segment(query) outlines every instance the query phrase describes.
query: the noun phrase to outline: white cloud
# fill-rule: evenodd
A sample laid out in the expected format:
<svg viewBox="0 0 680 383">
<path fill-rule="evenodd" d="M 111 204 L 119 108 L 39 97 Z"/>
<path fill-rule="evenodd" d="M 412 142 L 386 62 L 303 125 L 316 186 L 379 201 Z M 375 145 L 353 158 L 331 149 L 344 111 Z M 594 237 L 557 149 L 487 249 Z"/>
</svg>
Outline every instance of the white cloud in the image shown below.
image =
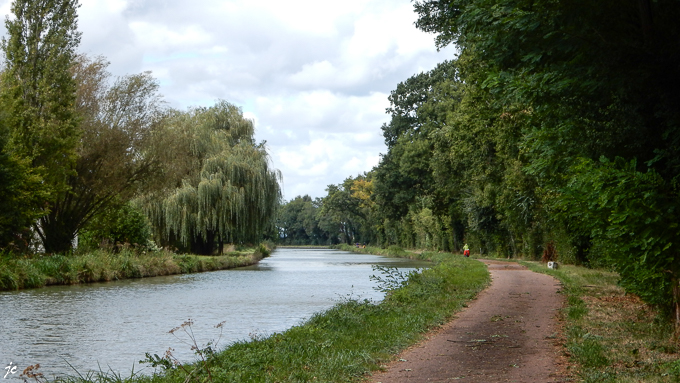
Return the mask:
<svg viewBox="0 0 680 383">
<path fill-rule="evenodd" d="M 333 83 L 338 74 L 338 71 L 333 64 L 326 60 L 305 64 L 304 64 L 301 70 L 290 77 L 291 84 L 301 86 L 322 87 L 324 84 Z"/>
<path fill-rule="evenodd" d="M 356 144 L 358 135 L 330 134 L 312 140 L 308 145 L 291 146 L 277 152 L 273 162 L 289 170 L 284 186 L 285 198 L 290 199 L 300 195 L 309 194 L 313 196 L 323 196 L 325 188 L 331 183 L 336 184 L 341 182 L 349 176 L 355 176 L 369 170 L 377 164 L 379 156 L 366 156 L 364 149 Z M 323 181 L 330 178 L 335 180 L 332 182 Z"/>
<path fill-rule="evenodd" d="M 156 52 L 163 52 L 169 55 L 168 59 L 198 56 L 197 47 L 204 47 L 212 42 L 213 36 L 205 30 L 199 25 L 192 24 L 175 27 L 155 22 L 135 21 L 128 24 L 135 34 L 138 43 L 148 50 Z"/>
<path fill-rule="evenodd" d="M 11 2 L 9 1 L 4 1 L 0 3 L 0 12 L 4 15 L 8 15 L 11 11 Z M 4 23 L 3 26 L 4 28 Z"/>
<path fill-rule="evenodd" d="M 220 98 L 241 106 L 247 117 L 255 120 L 257 141 L 266 140 L 274 165 L 283 172 L 286 199 L 309 193 L 312 197 L 324 196 L 326 185 L 340 183 L 346 178 L 368 171 L 379 162 L 379 153 L 385 150 L 380 126 L 389 119 L 385 114 L 388 94 L 398 83 L 419 72 L 432 69 L 437 63 L 453 57 L 452 48 L 436 52 L 432 35 L 418 31 L 413 24 L 416 19 L 411 0 L 344 0 L 338 3 L 313 0 L 203 0 L 199 2 L 186 0 L 80 0 L 79 25 L 83 35 L 80 49 L 87 54 L 106 56 L 111 63 L 110 69 L 116 76 L 150 70 L 161 84 L 161 91 L 173 107 L 208 106 Z M 9 13 L 10 0 L 0 0 L 0 12 Z"/>
</svg>

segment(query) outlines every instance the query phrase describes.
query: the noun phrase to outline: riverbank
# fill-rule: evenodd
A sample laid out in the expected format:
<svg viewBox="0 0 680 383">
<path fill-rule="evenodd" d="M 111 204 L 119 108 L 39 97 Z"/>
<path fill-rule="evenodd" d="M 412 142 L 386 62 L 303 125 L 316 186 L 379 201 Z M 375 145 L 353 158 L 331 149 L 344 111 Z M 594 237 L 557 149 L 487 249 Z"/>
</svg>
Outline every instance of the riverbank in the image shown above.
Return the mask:
<svg viewBox="0 0 680 383">
<path fill-rule="evenodd" d="M 345 251 L 360 253 L 371 254 L 392 257 L 414 259 L 412 260 L 435 261 L 439 261 L 441 256 L 444 259 L 454 255 L 450 253 L 441 253 L 429 251 L 412 251 L 403 249 L 397 246 L 391 246 L 385 249 L 377 247 L 365 246 L 367 247 L 343 244 L 332 246 L 333 248 Z"/>
<path fill-rule="evenodd" d="M 238 341 L 222 351 L 214 353 L 207 345 L 195 344 L 199 362 L 190 365 L 174 364 L 171 355 L 150 356 L 149 361 L 159 369 L 155 376 L 136 376 L 131 379 L 122 379 L 105 373 L 67 379 L 68 382 L 112 382 L 125 380 L 131 382 L 173 382 L 196 381 L 230 382 L 245 381 L 251 382 L 296 381 L 344 382 L 363 379 L 368 373 L 379 369 L 398 352 L 420 340 L 426 332 L 447 322 L 489 283 L 488 272 L 483 264 L 453 254 L 438 254 L 434 266 L 419 273 L 410 273 L 406 282 L 406 275 L 393 269 L 376 269 L 375 278 L 383 288 L 400 286 L 379 303 L 347 298 L 327 311 L 316 314 L 305 323 L 283 332 L 264 337 L 254 336 L 252 342 Z M 189 322 L 175 332 L 180 336 L 187 336 L 187 343 L 193 343 Z"/>
<path fill-rule="evenodd" d="M 252 265 L 258 262 L 272 250 L 260 245 L 260 247 L 231 252 L 220 256 L 203 256 L 187 254 L 176 254 L 170 251 L 140 252 L 127 248 L 115 253 L 102 250 L 66 256 L 60 255 L 4 256 L 0 257 L 0 291 L 15 290 L 56 285 L 69 285 L 83 283 L 104 282 L 117 280 L 220 270 Z"/>
</svg>

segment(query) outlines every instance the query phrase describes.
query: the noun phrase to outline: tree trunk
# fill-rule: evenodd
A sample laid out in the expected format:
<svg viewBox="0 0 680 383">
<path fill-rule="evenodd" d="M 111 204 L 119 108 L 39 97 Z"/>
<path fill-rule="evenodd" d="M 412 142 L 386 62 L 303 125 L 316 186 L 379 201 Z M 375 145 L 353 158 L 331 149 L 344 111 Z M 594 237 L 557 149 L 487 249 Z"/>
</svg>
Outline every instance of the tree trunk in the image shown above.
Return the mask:
<svg viewBox="0 0 680 383">
<path fill-rule="evenodd" d="M 680 277 L 679 279 L 676 273 L 672 278 L 673 294 L 673 305 L 674 323 L 675 333 L 674 331 L 675 341 L 680 340 Z"/>
<path fill-rule="evenodd" d="M 583 266 L 588 266 L 589 262 L 589 255 L 590 249 L 592 244 L 590 236 L 578 235 L 575 240 L 576 254 L 577 259 Z"/>
<path fill-rule="evenodd" d="M 45 253 L 52 254 L 62 254 L 71 252 L 73 249 L 73 242 L 77 230 L 70 225 L 52 214 L 51 214 L 40 219 L 36 228 L 41 238 Z"/>
<path fill-rule="evenodd" d="M 215 248 L 215 232 L 209 229 L 205 238 L 200 233 L 192 240 L 191 245 L 191 252 L 195 254 L 204 255 L 213 255 Z"/>
</svg>

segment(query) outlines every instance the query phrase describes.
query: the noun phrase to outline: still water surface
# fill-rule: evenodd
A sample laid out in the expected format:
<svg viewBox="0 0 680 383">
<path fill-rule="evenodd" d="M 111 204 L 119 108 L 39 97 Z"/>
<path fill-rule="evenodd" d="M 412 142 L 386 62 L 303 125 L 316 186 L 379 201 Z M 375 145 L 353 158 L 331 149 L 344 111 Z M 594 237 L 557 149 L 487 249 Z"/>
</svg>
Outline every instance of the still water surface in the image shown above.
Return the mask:
<svg viewBox="0 0 680 383">
<path fill-rule="evenodd" d="M 130 280 L 84 285 L 51 287 L 13 292 L 0 292 L 0 381 L 5 376 L 8 364 L 19 367 L 16 374 L 6 376 L 14 381 L 26 366 L 38 363 L 47 377 L 73 373 L 68 364 L 81 372 L 100 369 L 129 374 L 132 369 L 150 372 L 149 368 L 137 363 L 147 351 L 161 355 L 171 346 L 175 350 L 174 354 L 184 361 L 194 360 L 189 346 L 181 342 L 190 340 L 185 336 L 175 337 L 167 332 L 190 318 L 195 321 L 192 328 L 200 346 L 221 335 L 214 326 L 225 320 L 219 346 L 225 346 L 236 341 L 283 331 L 308 319 L 313 313 L 321 311 L 348 297 L 378 301 L 384 296 L 373 289 L 375 283 L 368 278 L 375 273 L 371 266 L 377 264 L 408 269 L 428 266 L 423 262 L 321 249 L 277 249 L 270 257 L 251 267 L 204 273 Z"/>
</svg>

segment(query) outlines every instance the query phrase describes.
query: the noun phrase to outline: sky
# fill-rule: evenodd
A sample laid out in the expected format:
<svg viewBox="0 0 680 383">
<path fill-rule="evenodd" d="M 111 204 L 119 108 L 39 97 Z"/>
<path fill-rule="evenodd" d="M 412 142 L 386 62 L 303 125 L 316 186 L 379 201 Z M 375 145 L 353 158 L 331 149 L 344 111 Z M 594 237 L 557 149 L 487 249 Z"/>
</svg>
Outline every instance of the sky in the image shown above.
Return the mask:
<svg viewBox="0 0 680 383">
<path fill-rule="evenodd" d="M 390 120 L 385 110 L 389 105 L 388 96 L 398 83 L 415 74 L 433 69 L 437 63 L 454 57 L 453 47 L 436 51 L 433 35 L 415 29 L 416 15 L 410 0 L 354 0 L 332 1 L 306 0 L 80 0 L 78 25 L 82 34 L 80 52 L 94 56 L 104 55 L 110 62 L 109 70 L 115 76 L 151 71 L 160 84 L 160 90 L 169 106 L 183 110 L 193 106 L 209 106 L 221 99 L 241 107 L 245 116 L 255 121 L 256 141 L 265 141 L 274 166 L 282 172 L 284 199 L 289 200 L 299 195 L 323 197 L 327 186 L 368 171 L 379 163 L 381 153 L 386 152 L 381 126 Z M 10 0 L 0 0 L 0 14 L 10 14 Z M 0 33 L 6 34 L 3 22 Z"/>
</svg>

